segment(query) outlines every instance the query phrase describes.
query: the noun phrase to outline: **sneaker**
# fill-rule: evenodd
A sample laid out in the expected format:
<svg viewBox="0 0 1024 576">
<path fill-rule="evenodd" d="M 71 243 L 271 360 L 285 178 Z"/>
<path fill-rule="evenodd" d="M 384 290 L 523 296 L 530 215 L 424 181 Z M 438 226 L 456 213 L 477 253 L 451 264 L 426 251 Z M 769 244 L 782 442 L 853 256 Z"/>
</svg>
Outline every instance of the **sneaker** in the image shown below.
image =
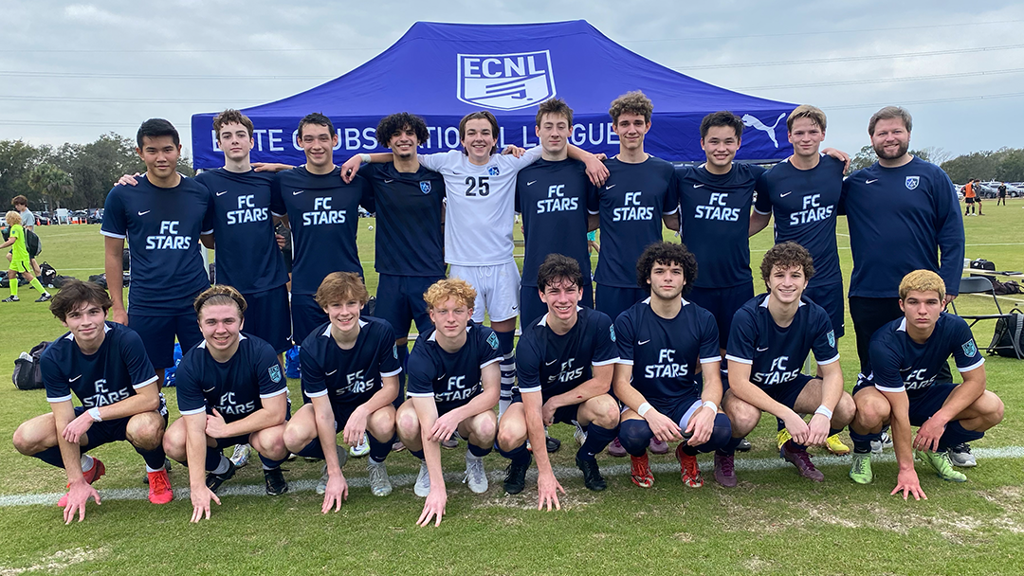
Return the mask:
<svg viewBox="0 0 1024 576">
<path fill-rule="evenodd" d="M 504 489 L 507 494 L 520 494 L 525 488 L 526 474 L 532 462 L 532 456 L 523 463 L 518 464 L 511 460 L 506 469 L 506 476 L 503 485 Z"/>
<path fill-rule="evenodd" d="M 173 492 L 167 471 L 164 468 L 157 471 L 148 473 L 149 481 L 149 491 L 148 498 L 151 503 L 159 505 L 166 504 L 173 500 Z"/>
<path fill-rule="evenodd" d="M 792 437 L 787 427 L 777 432 L 777 450 L 781 450 L 783 445 L 791 439 Z"/>
<path fill-rule="evenodd" d="M 9 297 L 2 300 L 0 300 L 0 302 L 19 302 L 20 298 L 16 296 L 9 296 Z"/>
<path fill-rule="evenodd" d="M 372 459 L 368 459 L 367 467 L 372 495 L 382 497 L 389 495 L 392 491 L 392 486 L 387 471 L 386 466 L 384 462 L 376 462 Z"/>
<path fill-rule="evenodd" d="M 703 486 L 703 479 L 700 472 L 697 461 L 696 456 L 686 454 L 683 450 L 684 444 L 680 443 L 675 450 L 675 455 L 681 466 L 681 478 L 684 485 L 693 488 L 699 488 Z"/>
<path fill-rule="evenodd" d="M 653 436 L 649 443 L 649 449 L 651 453 L 660 455 L 665 454 L 669 452 L 669 448 L 668 444 Z"/>
<path fill-rule="evenodd" d="M 650 488 L 654 482 L 654 477 L 649 465 L 648 455 L 646 453 L 641 456 L 630 456 L 631 460 L 631 478 L 634 484 L 642 488 Z"/>
<path fill-rule="evenodd" d="M 234 463 L 228 460 L 229 465 L 227 471 L 221 474 L 216 474 L 212 472 L 207 472 L 206 481 L 206 485 L 210 491 L 216 494 L 223 482 L 233 477 L 236 470 Z"/>
<path fill-rule="evenodd" d="M 851 453 L 851 448 L 843 443 L 838 434 L 827 437 L 826 448 L 832 454 L 841 456 Z"/>
<path fill-rule="evenodd" d="M 795 448 L 793 442 L 789 441 L 783 447 L 780 452 L 780 456 L 794 465 L 797 469 L 800 475 L 813 481 L 820 482 L 824 480 L 824 475 L 814 467 L 805 449 L 801 450 Z"/>
<path fill-rule="evenodd" d="M 737 483 L 737 479 L 735 475 L 734 464 L 734 455 L 726 455 L 716 451 L 714 458 L 714 479 L 722 486 L 728 488 L 736 487 Z"/>
<path fill-rule="evenodd" d="M 288 484 L 283 475 L 282 469 L 279 466 L 272 469 L 264 470 L 265 487 L 266 493 L 270 496 L 278 496 L 287 492 L 289 488 Z"/>
<path fill-rule="evenodd" d="M 474 456 L 467 450 L 466 457 L 466 469 L 464 481 L 473 493 L 480 494 L 486 492 L 488 488 L 488 480 L 486 475 L 482 458 Z"/>
<path fill-rule="evenodd" d="M 323 466 L 322 475 L 316 487 L 316 494 L 323 495 L 325 494 L 329 477 L 326 462 Z M 340 446 L 336 446 L 339 463 L 339 467 L 343 467 L 346 463 L 349 457 L 349 452 Z"/>
<path fill-rule="evenodd" d="M 855 483 L 866 485 L 872 483 L 873 476 L 870 459 L 871 453 L 853 453 L 852 460 L 849 476 Z"/>
<path fill-rule="evenodd" d="M 48 301 L 52 299 L 52 295 L 48 293 L 44 293 L 44 294 L 39 297 L 39 298 L 34 301 L 36 302 L 44 302 Z"/>
<path fill-rule="evenodd" d="M 453 434 L 449 439 L 441 442 L 441 447 L 449 450 L 457 448 L 459 444 L 459 440 L 458 439 L 457 434 Z"/>
<path fill-rule="evenodd" d="M 420 469 L 414 486 L 414 494 L 419 497 L 424 498 L 428 496 L 431 488 L 429 472 L 426 463 L 421 461 Z"/>
<path fill-rule="evenodd" d="M 871 440 L 871 452 L 875 454 L 881 454 L 885 448 L 893 448 L 893 442 L 887 431 L 883 431 L 878 440 Z"/>
<path fill-rule="evenodd" d="M 403 442 L 399 440 L 399 441 L 394 442 L 391 449 L 392 452 L 400 452 L 406 449 L 406 447 Z"/>
<path fill-rule="evenodd" d="M 959 467 L 973 467 L 977 466 L 976 460 L 971 451 L 970 445 L 966 443 L 962 443 L 957 445 L 949 447 L 948 450 L 949 458 L 952 465 Z"/>
<path fill-rule="evenodd" d="M 369 447 L 368 436 L 365 432 L 362 440 L 355 446 L 350 447 L 349 452 L 351 456 L 357 458 L 365 456 L 369 453 Z"/>
<path fill-rule="evenodd" d="M 244 467 L 248 464 L 250 455 L 250 444 L 239 444 L 234 447 L 233 453 L 230 459 L 235 465 L 236 468 L 240 468 Z"/>
<path fill-rule="evenodd" d="M 741 452 L 748 452 L 752 450 L 752 446 L 750 442 L 745 438 L 743 438 L 734 450 Z"/>
<path fill-rule="evenodd" d="M 165 458 L 164 466 L 164 470 L 169 474 L 172 470 L 172 466 L 171 462 L 169 458 Z M 144 471 L 142 478 L 142 484 L 149 486 L 149 473 Z"/>
<path fill-rule="evenodd" d="M 959 482 L 964 482 L 968 479 L 963 473 L 954 470 L 950 462 L 948 451 L 938 452 L 915 450 L 915 456 L 919 459 L 927 463 L 936 473 L 940 478 L 946 481 Z"/>
<path fill-rule="evenodd" d="M 546 439 L 546 447 L 549 454 L 557 452 L 561 447 L 561 442 L 559 439 L 548 436 Z"/>
<path fill-rule="evenodd" d="M 587 434 L 579 423 L 575 423 L 574 439 L 578 446 L 582 446 L 586 442 Z"/>
<path fill-rule="evenodd" d="M 607 483 L 601 474 L 596 460 L 592 457 L 586 458 L 577 453 L 575 461 L 577 466 L 582 472 L 585 485 L 590 491 L 604 491 L 607 487 Z"/>
<path fill-rule="evenodd" d="M 626 450 L 623 448 L 618 438 L 617 437 L 608 445 L 607 450 L 609 454 L 614 457 L 625 457 L 627 454 Z"/>
<path fill-rule="evenodd" d="M 102 462 L 97 458 L 93 458 L 94 463 L 91 469 L 82 473 L 87 483 L 91 485 L 97 480 L 105 474 L 105 468 Z M 67 494 L 66 494 L 60 498 L 57 505 L 62 508 L 66 507 L 67 503 Z"/>
</svg>

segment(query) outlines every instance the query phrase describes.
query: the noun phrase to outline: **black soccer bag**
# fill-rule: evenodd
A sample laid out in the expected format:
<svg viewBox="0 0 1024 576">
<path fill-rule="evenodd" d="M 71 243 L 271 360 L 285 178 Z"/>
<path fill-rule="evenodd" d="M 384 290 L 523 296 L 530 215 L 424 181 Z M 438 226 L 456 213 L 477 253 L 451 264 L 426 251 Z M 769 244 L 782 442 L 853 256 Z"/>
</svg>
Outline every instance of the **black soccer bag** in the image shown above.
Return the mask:
<svg viewBox="0 0 1024 576">
<path fill-rule="evenodd" d="M 990 355 L 995 354 L 1006 357 L 1024 359 L 1024 341 L 1022 341 L 1022 332 L 1024 332 L 1024 314 L 1020 309 L 1014 308 L 1007 317 L 997 319 L 993 339 L 987 351 Z"/>
</svg>

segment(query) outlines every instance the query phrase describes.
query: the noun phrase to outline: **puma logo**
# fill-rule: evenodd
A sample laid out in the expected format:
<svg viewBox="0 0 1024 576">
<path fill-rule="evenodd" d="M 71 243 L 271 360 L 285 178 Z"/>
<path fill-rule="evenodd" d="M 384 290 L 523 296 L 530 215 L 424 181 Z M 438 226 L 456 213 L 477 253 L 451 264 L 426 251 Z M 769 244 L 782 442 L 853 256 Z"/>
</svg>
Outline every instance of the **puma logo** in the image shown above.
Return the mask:
<svg viewBox="0 0 1024 576">
<path fill-rule="evenodd" d="M 781 120 L 788 115 L 785 113 L 781 113 L 772 126 L 770 127 L 765 124 L 758 118 L 749 114 L 744 114 L 741 119 L 744 124 L 745 125 L 767 133 L 775 148 L 779 148 L 779 144 L 775 134 L 775 129 Z"/>
</svg>

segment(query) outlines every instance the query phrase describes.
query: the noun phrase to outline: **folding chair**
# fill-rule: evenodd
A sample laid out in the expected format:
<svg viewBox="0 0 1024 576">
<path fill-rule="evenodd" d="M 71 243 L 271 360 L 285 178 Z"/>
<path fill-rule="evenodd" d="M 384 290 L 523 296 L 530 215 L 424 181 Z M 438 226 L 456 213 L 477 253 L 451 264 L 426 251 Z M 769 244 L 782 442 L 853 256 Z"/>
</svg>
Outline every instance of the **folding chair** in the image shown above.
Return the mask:
<svg viewBox="0 0 1024 576">
<path fill-rule="evenodd" d="M 982 276 L 961 277 L 959 288 L 959 294 L 990 294 L 997 310 L 998 314 L 968 315 L 960 314 L 956 308 L 955 300 L 951 302 L 953 313 L 968 321 L 971 328 L 981 320 L 998 320 L 1003 319 L 1006 323 L 1013 313 L 1003 313 L 990 278 Z M 994 350 L 1004 348 L 1013 349 L 1017 359 L 1024 359 L 1024 353 L 1015 340 L 1012 345 L 997 346 L 994 340 L 987 350 L 991 354 Z"/>
</svg>

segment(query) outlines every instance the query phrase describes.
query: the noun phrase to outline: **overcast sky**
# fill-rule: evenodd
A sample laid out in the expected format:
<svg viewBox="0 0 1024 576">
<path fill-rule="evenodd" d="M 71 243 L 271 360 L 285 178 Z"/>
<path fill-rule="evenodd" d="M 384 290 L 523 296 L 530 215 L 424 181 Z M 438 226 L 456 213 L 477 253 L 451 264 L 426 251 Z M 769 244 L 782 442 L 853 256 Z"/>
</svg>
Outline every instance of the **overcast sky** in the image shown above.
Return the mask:
<svg viewBox="0 0 1024 576">
<path fill-rule="evenodd" d="M 167 0 L 155 4 L 124 0 L 87 3 L 5 0 L 0 25 L 0 139 L 23 139 L 34 144 L 86 143 L 109 131 L 132 136 L 142 119 L 165 116 L 179 128 L 187 148 L 190 141 L 189 120 L 191 114 L 251 106 L 284 98 L 344 74 L 389 47 L 416 21 L 498 24 L 585 19 L 608 37 L 645 57 L 706 82 L 766 98 L 819 105 L 829 116 L 826 144 L 853 153 L 868 142 L 866 126 L 869 116 L 884 104 L 900 104 L 914 114 L 912 148 L 937 147 L 952 155 L 1024 145 L 1024 3 L 1018 1 L 954 2 L 793 1 L 637 2 L 619 0 L 490 2 L 461 0 L 344 2 L 308 0 L 297 4 L 264 0 Z"/>
</svg>

